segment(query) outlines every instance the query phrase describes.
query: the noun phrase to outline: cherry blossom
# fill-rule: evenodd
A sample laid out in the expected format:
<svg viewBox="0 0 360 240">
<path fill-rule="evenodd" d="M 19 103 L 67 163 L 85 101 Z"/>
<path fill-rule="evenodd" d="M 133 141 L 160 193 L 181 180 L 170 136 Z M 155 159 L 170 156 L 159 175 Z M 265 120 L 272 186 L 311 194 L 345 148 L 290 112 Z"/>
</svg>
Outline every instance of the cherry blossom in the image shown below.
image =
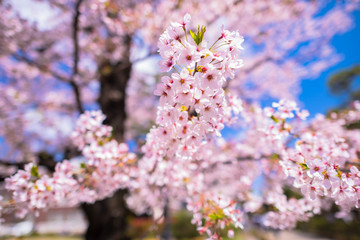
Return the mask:
<svg viewBox="0 0 360 240">
<path fill-rule="evenodd" d="M 16 159 L 26 158 L 31 162 L 6 180 L 6 187 L 12 194 L 11 201 L 1 201 L 0 212 L 14 207 L 20 217 L 56 206 L 75 206 L 83 202 L 91 203 L 110 196 L 118 189 L 129 189 L 127 203 L 135 212 L 152 214 L 158 210 L 170 207 L 178 208 L 184 203 L 193 216 L 193 222 L 200 233 L 207 234 L 210 239 L 220 239 L 220 229 L 228 228 L 228 237 L 234 237 L 234 228 L 242 228 L 252 221 L 268 228 L 282 229 L 293 228 L 298 221 L 306 221 L 333 202 L 342 209 L 337 216 L 344 216 L 358 206 L 360 185 L 358 164 L 359 132 L 343 127 L 360 119 L 360 103 L 354 103 L 354 108 L 328 117 L 318 116 L 311 120 L 306 120 L 309 114 L 306 110 L 300 110 L 295 101 L 296 94 L 293 90 L 300 79 L 317 76 L 321 71 L 340 60 L 328 43 L 334 35 L 348 30 L 351 25 L 350 12 L 356 10 L 356 4 L 339 4 L 322 17 L 316 17 L 320 8 L 317 3 L 299 1 L 292 4 L 285 2 L 275 5 L 267 1 L 225 1 L 220 4 L 216 1 L 155 1 L 118 2 L 114 1 L 85 1 L 75 12 L 67 1 L 49 1 L 50 5 L 59 11 L 60 24 L 50 30 L 42 31 L 27 21 L 14 16 L 11 7 L 1 7 L 0 25 L 2 30 L 0 64 L 6 71 L 9 83 L 1 83 L 1 133 L 13 147 L 13 155 L 20 151 Z M 138 157 L 129 151 L 128 145 L 112 135 L 114 128 L 104 125 L 105 115 L 98 111 L 84 112 L 79 118 L 71 139 L 82 155 L 58 163 L 52 175 L 37 163 L 36 146 L 23 141 L 29 135 L 40 144 L 64 149 L 69 141 L 69 130 L 54 125 L 54 118 L 70 122 L 84 109 L 93 109 L 99 87 L 106 77 L 129 67 L 130 89 L 127 93 L 129 129 L 145 119 L 156 123 L 148 132 Z M 143 60 L 137 54 L 142 53 L 145 47 L 151 56 L 157 49 L 161 59 L 157 66 L 167 76 L 143 77 L 131 65 Z M 234 141 L 222 138 L 222 129 L 232 124 L 242 129 Z M 270 107 L 262 108 L 251 101 L 264 96 L 282 98 Z M 218 17 L 222 15 L 230 29 L 240 31 L 214 30 Z M 78 29 L 68 29 L 74 21 L 66 15 L 79 12 Z M 160 98 L 157 106 L 154 96 L 137 101 L 144 89 Z M 244 39 L 254 44 L 253 54 L 246 53 L 242 46 Z M 52 138 L 45 136 L 49 131 L 37 131 L 48 125 L 56 130 Z M 298 199 L 287 196 L 284 191 L 289 188 L 302 196 Z M 35 115 L 40 123 L 34 131 L 34 124 L 29 122 Z M 305 69 L 302 64 L 315 57 L 316 61 Z M 288 57 L 299 45 L 304 46 L 292 57 Z M 116 93 L 111 95 L 112 100 L 126 96 Z M 49 88 L 57 91 L 45 95 L 33 93 L 48 92 Z M 161 80 L 154 89 L 156 77 Z M 196 26 L 192 22 L 210 24 Z M 164 29 L 170 18 L 174 20 Z M 191 14 L 185 14 L 184 9 L 189 9 Z M 75 93 L 69 98 L 70 88 Z M 261 181 L 261 187 L 254 186 Z"/>
</svg>

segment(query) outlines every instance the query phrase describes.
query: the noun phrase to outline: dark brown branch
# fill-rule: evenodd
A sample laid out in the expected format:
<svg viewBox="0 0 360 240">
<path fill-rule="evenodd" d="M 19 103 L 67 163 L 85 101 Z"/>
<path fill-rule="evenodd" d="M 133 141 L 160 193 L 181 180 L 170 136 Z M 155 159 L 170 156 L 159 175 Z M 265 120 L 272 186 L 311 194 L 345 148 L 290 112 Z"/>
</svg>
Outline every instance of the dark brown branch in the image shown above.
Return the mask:
<svg viewBox="0 0 360 240">
<path fill-rule="evenodd" d="M 75 10 L 75 14 L 73 20 L 73 36 L 72 34 L 73 40 L 74 49 L 73 60 L 73 72 L 70 81 L 70 83 L 73 89 L 77 106 L 79 112 L 82 113 L 84 112 L 83 106 L 81 100 L 81 95 L 79 87 L 75 80 L 75 78 L 78 73 L 79 53 L 80 52 L 78 38 L 79 21 L 80 13 L 80 7 L 83 0 L 78 0 L 76 3 Z"/>
<path fill-rule="evenodd" d="M 22 161 L 16 161 L 5 159 L 0 159 L 0 167 L 4 167 L 7 168 L 11 167 L 15 167 L 16 169 L 13 173 L 0 175 L 0 182 L 2 182 L 8 177 L 14 173 L 21 169 L 24 169 L 25 165 L 29 163 L 31 161 L 27 161 L 27 159 L 23 159 Z M 37 164 L 47 168 L 46 169 L 50 172 L 54 172 L 55 171 L 55 167 L 57 163 L 54 159 L 54 156 L 46 152 L 40 152 L 38 153 L 37 154 L 38 158 L 38 162 Z"/>
<path fill-rule="evenodd" d="M 133 61 L 132 60 L 132 64 L 134 64 L 145 60 L 150 57 L 157 55 L 159 53 L 156 51 L 152 51 L 154 52 L 149 52 L 147 55 L 137 59 Z"/>
<path fill-rule="evenodd" d="M 360 166 L 360 162 L 355 162 L 347 161 L 346 164 L 351 165 Z"/>
<path fill-rule="evenodd" d="M 260 156 L 255 158 L 256 157 L 250 156 L 240 156 L 228 161 L 220 162 L 213 163 L 209 168 L 209 169 L 213 169 L 217 168 L 219 164 L 225 165 L 229 165 L 234 164 L 239 162 L 252 161 L 257 161 L 264 158 L 271 158 L 271 156 L 263 155 Z"/>
<path fill-rule="evenodd" d="M 55 78 L 68 83 L 69 81 L 67 77 L 59 74 L 54 71 L 51 70 L 37 62 L 34 61 L 25 56 L 22 56 L 18 54 L 15 54 L 11 56 L 14 57 L 17 61 L 21 61 L 26 63 L 31 66 L 38 68 L 41 71 L 45 73 L 49 73 L 51 75 Z"/>
<path fill-rule="evenodd" d="M 136 63 L 143 61 L 149 58 L 158 54 L 157 52 L 149 52 L 146 56 L 139 58 L 133 61 L 126 64 L 122 64 L 124 65 L 120 68 L 119 69 L 120 71 L 130 67 Z"/>
<path fill-rule="evenodd" d="M 84 110 L 81 99 L 81 94 L 79 85 L 76 83 L 75 78 L 78 73 L 78 68 L 80 51 L 79 47 L 78 36 L 79 25 L 80 11 L 80 7 L 83 0 L 78 0 L 75 7 L 75 12 L 73 20 L 73 32 L 72 36 L 74 48 L 73 59 L 73 69 L 72 74 L 69 81 L 66 77 L 60 75 L 53 71 L 49 70 L 46 66 L 42 66 L 42 65 L 24 56 L 14 55 L 15 60 L 24 61 L 28 64 L 36 67 L 42 71 L 49 73 L 56 78 L 70 84 L 73 90 L 75 97 L 76 105 L 79 112 L 83 114 Z"/>
<path fill-rule="evenodd" d="M 37 153 L 38 161 L 38 163 L 36 164 L 46 167 L 50 172 L 54 172 L 55 171 L 55 167 L 57 163 L 54 159 L 54 156 L 46 152 L 42 151 Z M 20 161 L 16 161 L 8 159 L 0 159 L 0 166 L 9 167 L 16 167 L 19 169 L 23 169 L 25 165 L 29 163 L 28 159 L 23 159 Z M 67 148 L 66 151 L 69 151 Z"/>
<path fill-rule="evenodd" d="M 7 167 L 14 167 L 21 168 L 21 169 L 25 167 L 23 166 L 29 162 L 18 162 L 8 161 L 4 159 L 0 159 L 0 166 Z"/>
<path fill-rule="evenodd" d="M 247 74 L 259 67 L 263 64 L 273 60 L 272 58 L 268 56 L 268 57 L 265 58 L 260 60 L 251 66 L 251 67 L 247 69 L 246 68 L 244 72 Z"/>
</svg>

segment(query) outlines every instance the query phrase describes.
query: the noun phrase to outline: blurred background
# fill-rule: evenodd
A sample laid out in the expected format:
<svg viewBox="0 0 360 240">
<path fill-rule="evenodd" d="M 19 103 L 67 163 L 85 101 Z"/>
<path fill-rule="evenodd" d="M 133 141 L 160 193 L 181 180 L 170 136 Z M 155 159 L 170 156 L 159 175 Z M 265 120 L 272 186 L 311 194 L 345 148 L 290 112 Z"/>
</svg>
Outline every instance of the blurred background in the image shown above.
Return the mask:
<svg viewBox="0 0 360 240">
<path fill-rule="evenodd" d="M 54 170 L 56 162 L 81 156 L 68 140 L 79 114 L 86 110 L 101 109 L 107 117 L 106 123 L 113 126 L 116 140 L 128 142 L 134 151 L 138 152 L 145 135 L 154 123 L 157 99 L 153 94 L 156 84 L 162 75 L 158 68 L 157 39 L 171 21 L 181 21 L 185 13 L 190 13 L 194 23 L 207 25 L 207 39 L 216 39 L 223 24 L 226 29 L 239 31 L 245 38 L 243 56 L 244 66 L 235 79 L 230 82 L 229 89 L 246 101 L 266 106 L 281 98 L 297 100 L 301 107 L 309 110 L 311 118 L 318 114 L 327 114 L 331 111 L 338 111 L 354 100 L 360 100 L 360 26 L 360 1 L 335 1 L 265 0 L 261 1 L 217 0 L 165 0 L 0 0 L 0 168 L 1 182 L 27 162 L 36 161 L 50 172 Z M 51 209 L 37 217 L 30 215 L 24 220 L 17 220 L 12 213 L 4 214 L 5 223 L 0 224 L 0 234 L 3 239 L 15 239 L 10 235 L 17 236 L 34 235 L 30 239 L 96 239 L 117 239 L 110 236 L 117 232 L 121 239 L 139 238 L 143 236 L 154 237 L 161 228 L 154 230 L 152 219 L 148 216 L 136 217 L 126 206 L 124 199 L 127 191 L 121 190 L 112 197 L 91 205 L 84 204 L 78 208 L 67 208 Z M 359 217 L 347 221 L 336 219 L 330 211 L 298 226 L 299 232 L 276 233 L 253 229 L 236 235 L 238 239 L 310 239 L 304 232 L 333 239 L 360 239 Z M 194 226 L 190 224 L 191 217 L 184 211 L 173 212 L 171 221 L 172 237 L 179 239 L 189 239 L 199 237 Z M 226 138 L 236 138 L 238 132 L 232 128 L 226 128 L 223 133 Z M 119 208 L 121 213 L 115 217 L 110 214 Z M 6 199 L 7 193 L 2 189 L 0 193 Z M 55 236 L 78 236 L 62 238 Z"/>
</svg>

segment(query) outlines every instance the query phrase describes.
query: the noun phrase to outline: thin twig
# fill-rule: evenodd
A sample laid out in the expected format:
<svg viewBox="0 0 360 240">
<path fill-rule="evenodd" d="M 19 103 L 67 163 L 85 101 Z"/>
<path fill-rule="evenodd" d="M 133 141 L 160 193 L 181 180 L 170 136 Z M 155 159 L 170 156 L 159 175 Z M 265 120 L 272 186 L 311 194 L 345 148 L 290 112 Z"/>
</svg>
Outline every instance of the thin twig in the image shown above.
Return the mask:
<svg viewBox="0 0 360 240">
<path fill-rule="evenodd" d="M 360 162 L 355 162 L 347 161 L 346 164 L 351 165 L 353 165 L 360 166 Z"/>
<path fill-rule="evenodd" d="M 65 76 L 59 74 L 53 71 L 52 71 L 45 66 L 43 66 L 39 63 L 34 61 L 34 60 L 29 59 L 28 57 L 17 54 L 15 54 L 11 56 L 14 57 L 17 61 L 21 61 L 26 63 L 31 66 L 38 68 L 41 71 L 45 73 L 49 73 L 51 75 L 55 78 L 67 83 L 69 83 L 69 79 Z"/>
<path fill-rule="evenodd" d="M 254 64 L 249 68 L 244 70 L 245 73 L 247 74 L 252 71 L 259 67 L 263 64 L 273 60 L 273 58 L 272 58 L 268 56 L 269 57 L 264 58 L 260 60 Z"/>
<path fill-rule="evenodd" d="M 249 68 L 244 70 L 243 72 L 246 74 L 247 74 L 259 67 L 263 64 L 265 63 L 274 60 L 270 57 L 266 57 L 266 58 L 260 60 L 254 64 Z M 227 90 L 229 86 L 231 79 L 227 80 L 223 88 L 225 89 L 223 90 Z"/>
<path fill-rule="evenodd" d="M 154 230 L 155 230 L 158 225 L 160 221 L 164 216 L 164 214 L 163 214 L 156 219 L 154 221 L 153 225 L 149 227 L 149 228 L 145 233 L 144 235 L 139 238 L 139 240 L 143 240 L 144 239 Z"/>
<path fill-rule="evenodd" d="M 127 64 L 123 64 L 123 66 L 119 69 L 120 71 L 124 69 L 129 67 L 134 64 L 145 60 L 149 58 L 158 54 L 157 52 L 149 52 L 147 55 L 134 60 L 135 61 L 130 62 Z"/>
</svg>

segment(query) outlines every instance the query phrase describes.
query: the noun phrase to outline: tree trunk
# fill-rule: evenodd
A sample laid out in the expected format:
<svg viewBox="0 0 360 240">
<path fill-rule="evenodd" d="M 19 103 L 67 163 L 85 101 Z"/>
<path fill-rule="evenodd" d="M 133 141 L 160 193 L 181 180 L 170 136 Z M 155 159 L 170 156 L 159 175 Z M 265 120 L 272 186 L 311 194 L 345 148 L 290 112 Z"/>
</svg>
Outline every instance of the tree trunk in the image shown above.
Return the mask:
<svg viewBox="0 0 360 240">
<path fill-rule="evenodd" d="M 107 117 L 104 123 L 113 127 L 113 134 L 116 140 L 123 141 L 125 129 L 126 111 L 125 107 L 126 95 L 126 90 L 127 84 L 130 78 L 132 64 L 129 59 L 130 51 L 131 37 L 127 35 L 124 39 L 124 46 L 127 46 L 123 56 L 123 60 L 116 64 L 112 64 L 108 61 L 104 61 L 99 70 L 101 75 L 100 82 L 101 86 L 99 100 L 102 111 Z M 132 215 L 131 211 L 127 207 L 124 197 L 127 192 L 126 190 L 118 190 L 112 197 L 90 204 L 82 204 L 82 208 L 88 220 L 89 225 L 85 237 L 86 240 L 113 240 L 130 239 L 127 233 L 128 223 L 128 217 Z"/>
<path fill-rule="evenodd" d="M 169 206 L 169 200 L 167 196 L 166 198 L 166 202 L 163 210 L 164 222 L 164 228 L 161 235 L 161 239 L 164 240 L 170 240 L 172 236 L 171 235 L 171 218 Z"/>
<path fill-rule="evenodd" d="M 132 239 L 127 235 L 128 222 L 128 217 L 132 214 L 127 207 L 124 198 L 125 193 L 126 195 L 126 190 L 118 190 L 112 197 L 99 201 L 98 201 L 93 204 L 82 204 L 81 206 L 88 220 L 89 225 L 85 235 L 85 240 L 113 240 Z"/>
</svg>

